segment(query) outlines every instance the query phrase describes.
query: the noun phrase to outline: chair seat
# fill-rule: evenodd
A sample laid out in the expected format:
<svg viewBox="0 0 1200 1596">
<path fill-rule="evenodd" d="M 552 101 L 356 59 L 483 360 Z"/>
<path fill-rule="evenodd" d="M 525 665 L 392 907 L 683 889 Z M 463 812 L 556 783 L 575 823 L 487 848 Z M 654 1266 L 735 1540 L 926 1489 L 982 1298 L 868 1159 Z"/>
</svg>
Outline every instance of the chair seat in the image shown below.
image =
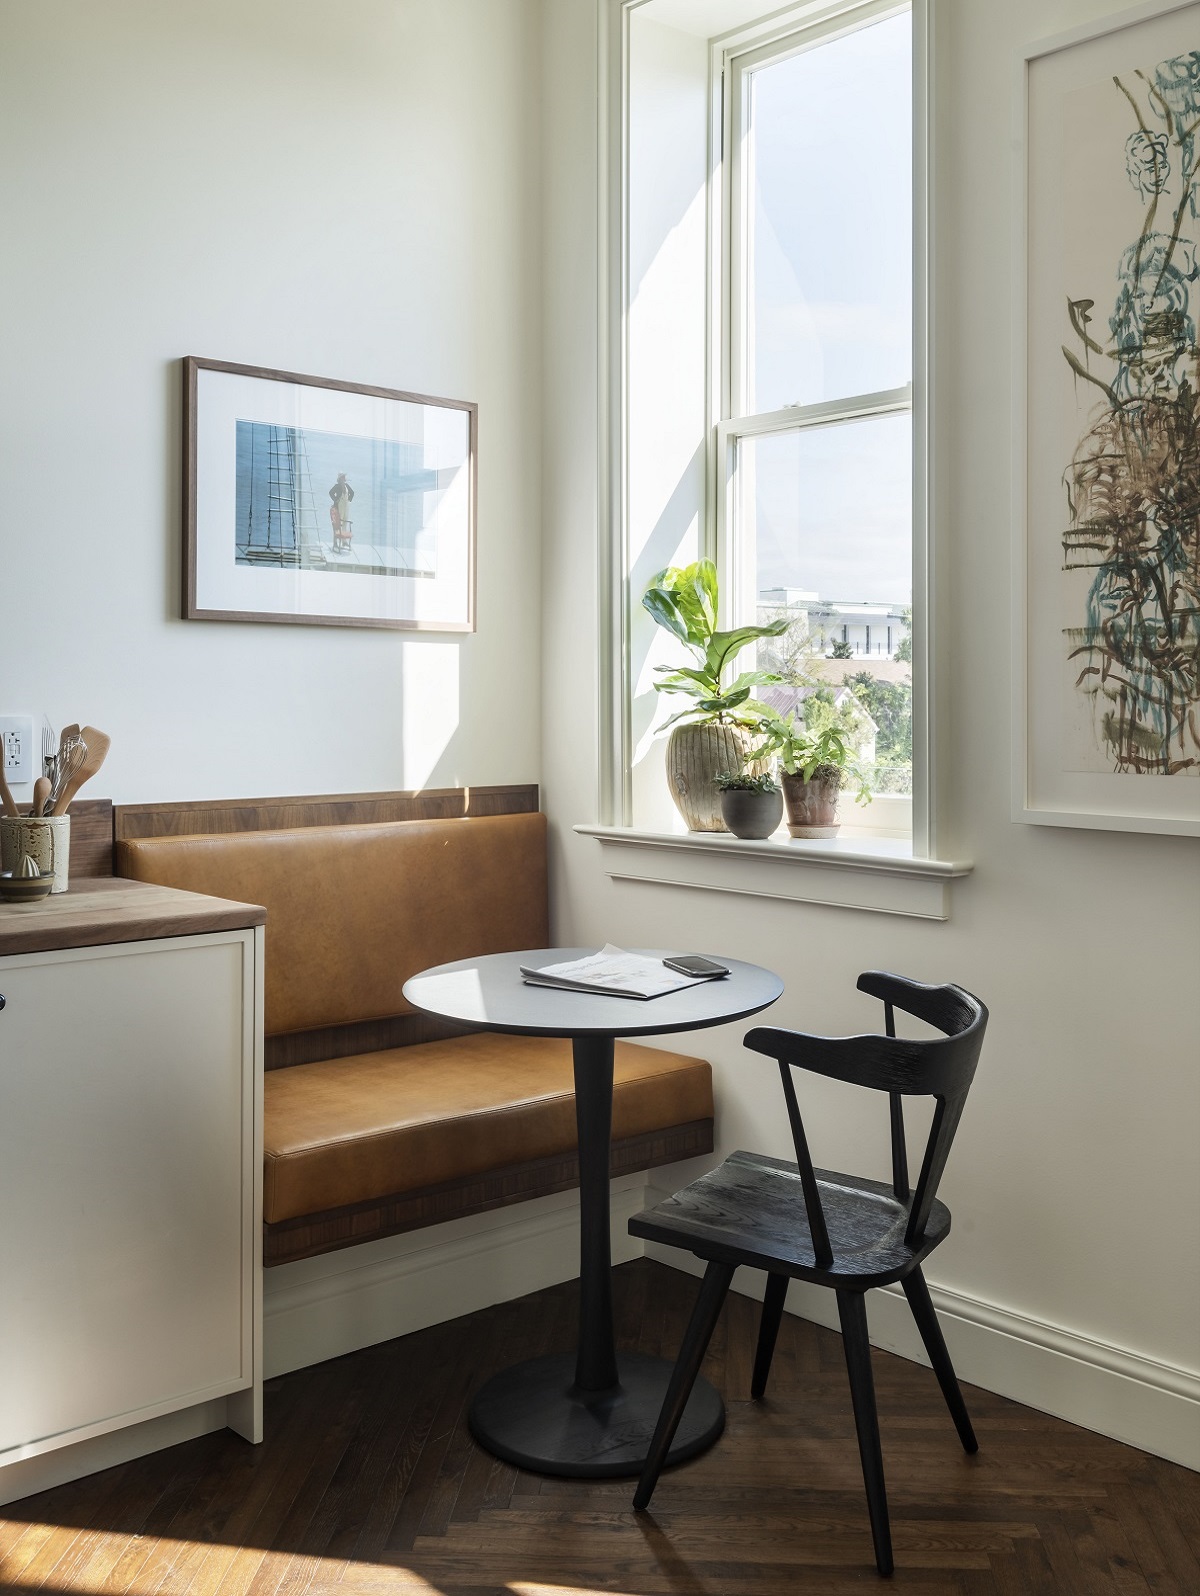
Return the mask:
<svg viewBox="0 0 1200 1596">
<path fill-rule="evenodd" d="M 829 1269 L 817 1267 L 807 1224 L 801 1179 L 796 1163 L 738 1150 L 717 1168 L 658 1206 L 630 1219 L 630 1233 L 671 1246 L 684 1247 L 701 1257 L 848 1288 L 868 1288 L 901 1279 L 946 1237 L 952 1220 L 948 1209 L 935 1199 L 922 1245 L 915 1250 L 904 1243 L 909 1208 L 896 1200 L 891 1185 L 822 1169 L 815 1170 L 834 1257 Z"/>
</svg>

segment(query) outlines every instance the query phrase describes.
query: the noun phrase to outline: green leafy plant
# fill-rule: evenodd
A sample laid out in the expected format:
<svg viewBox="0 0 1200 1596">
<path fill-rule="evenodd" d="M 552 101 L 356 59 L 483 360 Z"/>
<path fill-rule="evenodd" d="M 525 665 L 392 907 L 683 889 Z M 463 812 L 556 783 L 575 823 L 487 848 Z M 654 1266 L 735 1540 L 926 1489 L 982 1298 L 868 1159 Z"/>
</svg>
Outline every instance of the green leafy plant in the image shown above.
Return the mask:
<svg viewBox="0 0 1200 1596">
<path fill-rule="evenodd" d="M 715 722 L 755 728 L 766 707 L 750 697 L 752 687 L 781 680 L 777 674 L 765 671 L 743 671 L 726 684 L 722 679 L 739 652 L 751 642 L 781 635 L 788 627 L 784 618 L 764 626 L 747 626 L 730 630 L 717 629 L 718 589 L 716 569 L 711 561 L 701 560 L 681 568 L 666 568 L 650 581 L 641 602 L 653 618 L 691 651 L 696 665 L 684 667 L 657 666 L 656 691 L 683 694 L 694 701 L 664 722 L 667 726 L 685 720 L 695 723 Z"/>
<path fill-rule="evenodd" d="M 827 720 L 818 728 L 796 727 L 794 710 L 784 717 L 766 707 L 759 716 L 759 729 L 763 740 L 751 751 L 754 759 L 776 757 L 782 771 L 789 775 L 799 775 L 804 781 L 821 780 L 841 786 L 850 782 L 856 785 L 856 803 L 865 804 L 871 802 L 871 794 L 862 771 L 848 743 L 846 730 L 834 720 Z"/>
<path fill-rule="evenodd" d="M 737 773 L 721 772 L 714 779 L 715 786 L 721 791 L 745 791 L 763 794 L 773 794 L 780 790 L 778 783 L 770 771 L 756 776 L 745 771 Z"/>
</svg>

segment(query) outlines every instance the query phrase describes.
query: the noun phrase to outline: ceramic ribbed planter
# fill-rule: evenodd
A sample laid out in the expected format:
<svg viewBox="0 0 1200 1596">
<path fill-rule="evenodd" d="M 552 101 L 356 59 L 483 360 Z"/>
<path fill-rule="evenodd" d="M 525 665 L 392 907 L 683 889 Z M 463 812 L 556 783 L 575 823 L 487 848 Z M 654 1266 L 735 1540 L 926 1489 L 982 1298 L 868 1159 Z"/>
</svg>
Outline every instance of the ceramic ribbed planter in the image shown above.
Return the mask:
<svg viewBox="0 0 1200 1596">
<path fill-rule="evenodd" d="M 838 809 L 841 781 L 840 771 L 836 779 L 814 774 L 813 780 L 805 782 L 803 775 L 782 773 L 781 780 L 789 834 L 795 838 L 821 839 L 835 836 L 839 828 Z"/>
<path fill-rule="evenodd" d="M 700 832 L 722 832 L 727 830 L 721 811 L 721 796 L 714 784 L 715 776 L 723 772 L 737 773 L 746 768 L 758 773 L 766 764 L 746 764 L 747 739 L 744 732 L 735 726 L 712 723 L 697 724 L 685 723 L 672 728 L 666 751 L 666 769 L 671 795 L 689 830 Z"/>
</svg>

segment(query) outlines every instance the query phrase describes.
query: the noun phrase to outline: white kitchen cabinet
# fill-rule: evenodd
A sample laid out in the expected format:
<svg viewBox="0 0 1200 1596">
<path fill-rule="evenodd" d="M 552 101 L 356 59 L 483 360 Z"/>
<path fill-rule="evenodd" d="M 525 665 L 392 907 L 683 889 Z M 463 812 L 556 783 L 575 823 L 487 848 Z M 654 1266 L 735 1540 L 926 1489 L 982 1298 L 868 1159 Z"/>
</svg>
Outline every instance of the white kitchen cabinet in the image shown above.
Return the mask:
<svg viewBox="0 0 1200 1596">
<path fill-rule="evenodd" d="M 13 923 L 0 919 L 0 1328 L 0 1470 L 11 1463 L 183 1409 L 229 1397 L 227 1421 L 251 1439 L 261 1438 L 261 930 L 251 925 L 212 932 L 5 954 Z M 112 896 L 148 908 L 143 894 L 168 892 L 121 882 Z M 217 902 L 180 893 L 169 896 L 198 906 Z"/>
</svg>

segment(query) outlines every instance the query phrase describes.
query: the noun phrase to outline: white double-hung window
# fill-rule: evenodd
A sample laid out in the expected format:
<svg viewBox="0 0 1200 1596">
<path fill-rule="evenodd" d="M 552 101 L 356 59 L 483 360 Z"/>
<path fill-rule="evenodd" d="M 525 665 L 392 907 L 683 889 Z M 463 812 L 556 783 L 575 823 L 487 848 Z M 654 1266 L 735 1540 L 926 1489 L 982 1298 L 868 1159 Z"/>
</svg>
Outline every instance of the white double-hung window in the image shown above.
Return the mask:
<svg viewBox="0 0 1200 1596">
<path fill-rule="evenodd" d="M 731 609 L 740 622 L 787 618 L 788 630 L 778 642 L 759 646 L 759 660 L 784 678 L 762 694 L 774 707 L 808 722 L 831 716 L 843 722 L 877 799 L 912 799 L 913 389 L 912 16 L 894 5 L 857 6 L 727 57 L 723 73 L 723 250 L 727 259 L 723 338 L 723 419 L 717 424 L 717 541 Z M 874 828 L 901 832 L 910 826 L 910 803 L 886 801 L 873 811 Z M 867 815 L 846 806 L 844 823 L 862 825 Z"/>
<path fill-rule="evenodd" d="M 840 849 L 849 857 L 873 841 L 918 861 L 932 851 L 927 605 L 923 43 L 927 0 L 809 0 L 784 10 L 744 0 L 610 0 L 608 101 L 607 502 L 614 649 L 607 732 L 608 822 L 648 839 L 683 832 L 665 786 L 662 722 L 682 705 L 654 692 L 657 666 L 680 662 L 677 646 L 640 607 L 647 581 L 661 569 L 708 556 L 719 567 L 722 626 L 786 619 L 787 630 L 739 660 L 782 678 L 758 693 L 774 709 L 812 727 L 836 718 L 847 732 L 874 800 L 863 808 L 844 795 Z"/>
</svg>

